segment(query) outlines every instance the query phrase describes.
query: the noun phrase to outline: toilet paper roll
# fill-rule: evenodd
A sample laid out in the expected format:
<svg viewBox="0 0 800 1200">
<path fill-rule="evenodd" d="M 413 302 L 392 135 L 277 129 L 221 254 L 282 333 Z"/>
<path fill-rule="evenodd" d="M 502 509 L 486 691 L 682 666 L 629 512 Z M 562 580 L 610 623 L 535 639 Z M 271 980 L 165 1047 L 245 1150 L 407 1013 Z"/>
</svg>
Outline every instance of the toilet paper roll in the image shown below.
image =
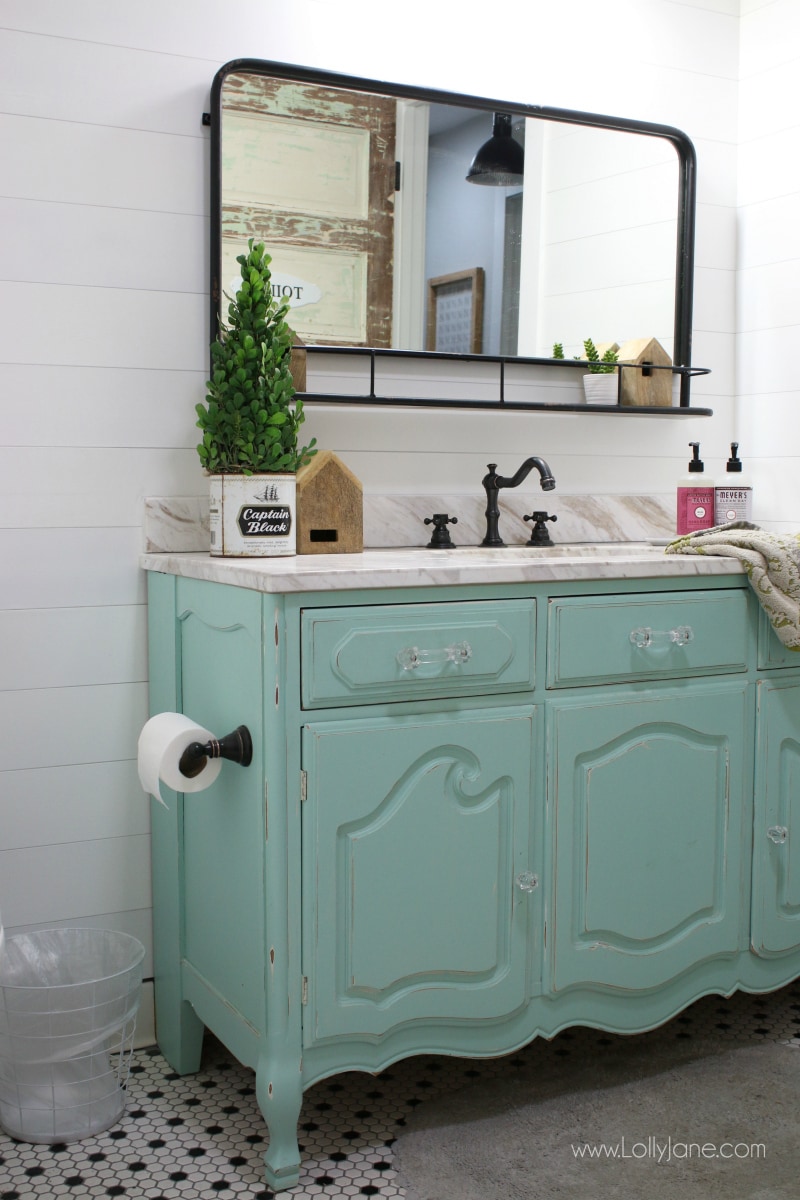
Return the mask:
<svg viewBox="0 0 800 1200">
<path fill-rule="evenodd" d="M 178 792 L 193 793 L 205 790 L 216 780 L 221 771 L 222 759 L 209 759 L 201 772 L 193 778 L 188 778 L 179 771 L 179 761 L 185 749 L 193 742 L 205 743 L 216 735 L 196 724 L 183 714 L 172 712 L 164 712 L 151 718 L 142 729 L 138 743 L 138 767 L 139 777 L 143 790 L 154 796 L 162 805 L 166 806 L 160 792 L 160 782 Z"/>
</svg>

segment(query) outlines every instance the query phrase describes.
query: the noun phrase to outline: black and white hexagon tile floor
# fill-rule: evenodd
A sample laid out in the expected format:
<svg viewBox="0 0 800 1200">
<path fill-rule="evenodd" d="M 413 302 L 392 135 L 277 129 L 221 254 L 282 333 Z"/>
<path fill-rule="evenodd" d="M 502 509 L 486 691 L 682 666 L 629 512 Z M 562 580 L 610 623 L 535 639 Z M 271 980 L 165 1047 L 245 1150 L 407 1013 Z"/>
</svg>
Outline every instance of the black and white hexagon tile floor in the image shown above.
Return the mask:
<svg viewBox="0 0 800 1200">
<path fill-rule="evenodd" d="M 128 1109 L 119 1124 L 105 1133 L 72 1144 L 38 1145 L 19 1142 L 0 1132 L 0 1200 L 37 1200 L 52 1197 L 131 1197 L 140 1200 L 228 1200 L 233 1197 L 255 1200 L 303 1200 L 307 1197 L 340 1198 L 374 1197 L 399 1200 L 405 1195 L 394 1170 L 392 1147 L 409 1114 L 425 1100 L 481 1079 L 493 1080 L 520 1067 L 532 1055 L 580 1055 L 610 1036 L 590 1029 L 573 1029 L 507 1057 L 485 1061 L 426 1056 L 404 1060 L 375 1077 L 355 1072 L 326 1080 L 307 1091 L 299 1127 L 304 1162 L 298 1187 L 276 1194 L 264 1184 L 261 1161 L 268 1134 L 256 1106 L 253 1073 L 239 1065 L 215 1040 L 208 1037 L 200 1073 L 179 1078 L 154 1048 L 135 1051 L 128 1087 Z M 716 1036 L 727 1042 L 765 1040 L 800 1043 L 800 982 L 766 996 L 705 997 L 667 1025 L 677 1038 Z"/>
</svg>

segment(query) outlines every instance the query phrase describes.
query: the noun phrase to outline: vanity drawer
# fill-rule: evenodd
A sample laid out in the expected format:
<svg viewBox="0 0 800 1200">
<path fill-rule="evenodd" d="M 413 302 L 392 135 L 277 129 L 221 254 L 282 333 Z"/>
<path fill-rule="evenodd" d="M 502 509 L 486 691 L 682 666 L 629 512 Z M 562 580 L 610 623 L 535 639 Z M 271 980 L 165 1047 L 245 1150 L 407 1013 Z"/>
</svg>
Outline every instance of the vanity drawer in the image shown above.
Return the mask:
<svg viewBox="0 0 800 1200">
<path fill-rule="evenodd" d="M 301 621 L 301 691 L 303 708 L 364 704 L 377 701 L 399 701 L 521 691 L 533 688 L 534 664 L 535 603 L 534 599 L 479 602 L 415 604 L 303 610 Z"/>
<path fill-rule="evenodd" d="M 549 602 L 547 640 L 547 688 L 554 688 L 690 676 L 711 673 L 735 673 L 746 669 L 748 649 L 747 594 L 741 590 L 720 590 L 687 594 L 661 593 L 606 597 L 554 598 Z"/>
<path fill-rule="evenodd" d="M 800 653 L 789 649 L 783 645 L 772 627 L 769 619 L 763 608 L 759 608 L 758 627 L 758 669 L 793 668 L 800 668 Z"/>
</svg>

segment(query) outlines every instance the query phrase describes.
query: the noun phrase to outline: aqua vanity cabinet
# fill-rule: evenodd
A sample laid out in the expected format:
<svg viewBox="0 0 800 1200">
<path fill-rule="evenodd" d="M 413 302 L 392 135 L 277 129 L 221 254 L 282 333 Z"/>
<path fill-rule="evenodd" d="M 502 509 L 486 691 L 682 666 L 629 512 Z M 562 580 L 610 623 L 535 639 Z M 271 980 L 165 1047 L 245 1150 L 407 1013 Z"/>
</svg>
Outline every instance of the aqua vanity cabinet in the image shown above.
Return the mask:
<svg viewBox="0 0 800 1200">
<path fill-rule="evenodd" d="M 296 1183 L 299 1166 L 296 1130 L 303 1090 L 319 1079 L 352 1068 L 372 1071 L 419 1051 L 493 1056 L 574 1023 L 632 1032 L 657 1025 L 704 993 L 772 989 L 800 974 L 800 853 L 790 837 L 800 771 L 800 673 L 776 642 L 742 575 L 273 593 L 150 570 L 151 709 L 179 710 L 216 732 L 247 723 L 255 745 L 250 769 L 227 764 L 211 789 L 152 806 L 157 1025 L 161 1050 L 180 1073 L 198 1069 L 204 1026 L 255 1070 L 258 1101 L 270 1129 L 266 1179 L 278 1190 Z"/>
</svg>

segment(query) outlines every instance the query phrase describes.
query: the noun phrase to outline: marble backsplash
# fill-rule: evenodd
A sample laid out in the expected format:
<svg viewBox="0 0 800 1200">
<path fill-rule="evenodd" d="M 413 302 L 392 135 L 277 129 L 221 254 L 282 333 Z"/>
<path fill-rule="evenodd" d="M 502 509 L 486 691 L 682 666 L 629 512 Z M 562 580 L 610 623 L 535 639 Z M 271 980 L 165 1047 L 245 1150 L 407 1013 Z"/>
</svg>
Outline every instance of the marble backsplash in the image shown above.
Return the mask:
<svg viewBox="0 0 800 1200">
<path fill-rule="evenodd" d="M 670 497 L 633 495 L 570 495 L 517 490 L 500 492 L 500 535 L 507 545 L 524 544 L 529 538 L 532 525 L 522 517 L 535 511 L 545 511 L 558 519 L 547 525 L 554 543 L 642 541 L 668 541 L 675 536 L 674 500 Z M 448 526 L 455 545 L 480 545 L 486 530 L 484 494 L 424 495 L 388 495 L 364 494 L 364 548 L 383 548 L 423 546 L 430 540 L 431 526 L 424 525 L 424 518 L 438 512 L 456 516 L 458 524 Z M 144 550 L 148 553 L 209 551 L 208 499 L 198 497 L 146 498 L 144 517 Z"/>
</svg>

